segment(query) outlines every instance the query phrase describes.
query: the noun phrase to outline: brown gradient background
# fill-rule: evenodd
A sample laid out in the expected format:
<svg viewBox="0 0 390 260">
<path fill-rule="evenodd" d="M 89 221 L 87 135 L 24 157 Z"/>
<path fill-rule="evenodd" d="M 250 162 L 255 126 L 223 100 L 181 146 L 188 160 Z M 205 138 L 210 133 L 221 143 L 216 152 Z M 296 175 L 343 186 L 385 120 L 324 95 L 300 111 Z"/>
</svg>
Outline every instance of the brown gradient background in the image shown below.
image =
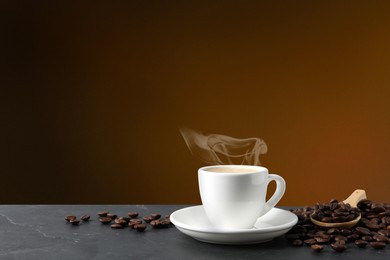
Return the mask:
<svg viewBox="0 0 390 260">
<path fill-rule="evenodd" d="M 343 199 L 356 188 L 364 188 L 371 199 L 390 202 L 389 184 L 390 179 L 390 1 L 201 1 L 107 1 L 103 3 L 82 3 L 63 1 L 0 1 L 0 167 L 0 203 L 67 203 L 198 204 L 197 169 L 204 164 L 190 154 L 178 130 L 178 126 L 186 126 L 208 133 L 217 133 L 242 138 L 255 136 L 265 140 L 270 150 L 261 159 L 263 165 L 287 180 L 287 191 L 279 205 L 306 205 L 335 198 Z"/>
</svg>

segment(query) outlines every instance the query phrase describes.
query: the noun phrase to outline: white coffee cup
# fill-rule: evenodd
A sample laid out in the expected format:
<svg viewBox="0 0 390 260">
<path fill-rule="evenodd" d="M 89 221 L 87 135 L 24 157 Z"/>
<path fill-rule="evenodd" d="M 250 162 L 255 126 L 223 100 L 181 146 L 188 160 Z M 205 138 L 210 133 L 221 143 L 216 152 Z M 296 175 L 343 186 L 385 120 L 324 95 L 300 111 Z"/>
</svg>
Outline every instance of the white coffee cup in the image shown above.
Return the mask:
<svg viewBox="0 0 390 260">
<path fill-rule="evenodd" d="M 199 187 L 202 203 L 206 214 L 209 220 L 214 227 L 222 229 L 249 229 L 253 227 L 258 218 L 264 215 L 277 204 L 284 194 L 286 186 L 284 179 L 280 176 L 275 174 L 269 174 L 268 169 L 260 166 L 238 165 L 218 165 L 216 166 L 209 166 L 203 167 L 198 170 L 198 175 Z M 276 181 L 277 186 L 274 195 L 266 202 L 265 202 L 268 184 L 272 181 Z"/>
</svg>

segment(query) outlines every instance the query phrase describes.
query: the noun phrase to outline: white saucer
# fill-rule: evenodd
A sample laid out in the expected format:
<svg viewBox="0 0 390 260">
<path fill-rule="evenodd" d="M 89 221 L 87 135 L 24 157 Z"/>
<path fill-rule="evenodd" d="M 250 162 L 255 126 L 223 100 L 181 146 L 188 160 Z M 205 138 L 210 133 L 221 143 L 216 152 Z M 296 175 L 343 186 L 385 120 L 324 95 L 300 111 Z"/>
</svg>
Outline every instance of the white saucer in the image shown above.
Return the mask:
<svg viewBox="0 0 390 260">
<path fill-rule="evenodd" d="M 271 240 L 286 233 L 297 223 L 298 219 L 296 215 L 288 211 L 276 208 L 274 208 L 268 213 L 257 220 L 254 228 L 250 229 L 217 229 L 207 220 L 203 206 L 194 206 L 178 210 L 171 214 L 170 218 L 172 223 L 183 233 L 196 239 L 205 242 L 219 244 L 253 244 L 266 242 Z"/>
</svg>

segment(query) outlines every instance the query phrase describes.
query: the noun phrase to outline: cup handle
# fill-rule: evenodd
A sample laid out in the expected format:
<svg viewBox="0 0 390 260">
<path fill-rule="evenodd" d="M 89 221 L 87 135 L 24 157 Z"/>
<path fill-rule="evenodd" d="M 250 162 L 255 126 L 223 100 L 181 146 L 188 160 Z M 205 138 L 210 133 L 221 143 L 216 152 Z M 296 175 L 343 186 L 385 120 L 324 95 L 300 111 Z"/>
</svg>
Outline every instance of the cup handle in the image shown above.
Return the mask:
<svg viewBox="0 0 390 260">
<path fill-rule="evenodd" d="M 266 213 L 274 207 L 280 200 L 284 194 L 285 193 L 286 185 L 285 181 L 281 176 L 274 174 L 269 174 L 268 177 L 268 182 L 267 186 L 271 181 L 275 181 L 277 186 L 275 192 L 270 199 L 266 202 L 265 206 L 265 210 L 264 214 Z"/>
</svg>

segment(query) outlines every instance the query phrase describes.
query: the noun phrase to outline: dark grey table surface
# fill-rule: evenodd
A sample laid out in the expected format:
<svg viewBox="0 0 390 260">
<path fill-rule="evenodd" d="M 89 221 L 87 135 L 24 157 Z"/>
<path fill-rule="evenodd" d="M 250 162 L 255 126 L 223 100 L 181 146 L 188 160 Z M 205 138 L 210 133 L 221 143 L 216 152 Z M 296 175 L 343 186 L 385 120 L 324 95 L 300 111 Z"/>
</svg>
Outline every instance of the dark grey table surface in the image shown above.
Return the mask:
<svg viewBox="0 0 390 260">
<path fill-rule="evenodd" d="M 337 253 L 328 247 L 321 253 L 315 253 L 308 247 L 293 248 L 282 236 L 272 241 L 262 244 L 242 246 L 220 245 L 210 244 L 198 241 L 181 233 L 173 226 L 167 229 L 148 229 L 142 234 L 129 228 L 118 230 L 112 229 L 108 226 L 100 224 L 96 212 L 106 210 L 124 217 L 130 211 L 138 211 L 142 217 L 154 213 L 169 214 L 180 208 L 186 207 L 186 205 L 0 205 L 0 259 L 123 259 L 310 259 L 390 259 L 390 246 L 382 250 L 375 250 L 371 248 L 360 249 L 351 244 L 345 252 Z M 77 226 L 72 226 L 63 219 L 67 214 L 73 214 L 79 217 L 84 214 L 91 214 L 91 221 Z"/>
</svg>

